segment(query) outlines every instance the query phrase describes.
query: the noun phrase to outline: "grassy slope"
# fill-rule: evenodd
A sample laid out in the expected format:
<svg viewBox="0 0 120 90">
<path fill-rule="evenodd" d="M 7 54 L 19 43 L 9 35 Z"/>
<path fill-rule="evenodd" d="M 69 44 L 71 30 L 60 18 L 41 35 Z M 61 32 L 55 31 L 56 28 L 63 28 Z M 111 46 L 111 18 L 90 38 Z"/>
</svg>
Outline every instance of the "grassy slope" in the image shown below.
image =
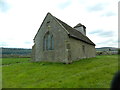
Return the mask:
<svg viewBox="0 0 120 90">
<path fill-rule="evenodd" d="M 25 88 L 54 88 L 52 87 L 61 88 L 108 88 L 110 87 L 111 79 L 112 79 L 114 74 L 118 69 L 118 56 L 116 55 L 113 55 L 109 56 L 98 56 L 95 58 L 87 59 L 83 59 L 79 61 L 67 65 L 59 63 L 50 63 L 46 62 L 36 63 L 24 63 L 11 65 L 7 66 L 3 66 L 3 88 Z"/>
<path fill-rule="evenodd" d="M 12 64 L 25 62 L 29 62 L 30 60 L 30 58 L 3 58 L 2 63 L 2 65 L 7 65 Z"/>
</svg>

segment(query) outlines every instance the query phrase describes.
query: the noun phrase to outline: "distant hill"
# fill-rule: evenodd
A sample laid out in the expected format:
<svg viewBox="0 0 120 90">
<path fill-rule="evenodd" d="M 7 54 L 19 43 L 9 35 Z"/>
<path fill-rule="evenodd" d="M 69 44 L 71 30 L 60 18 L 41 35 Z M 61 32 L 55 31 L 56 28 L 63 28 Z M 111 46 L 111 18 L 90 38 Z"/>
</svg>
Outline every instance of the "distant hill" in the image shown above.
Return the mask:
<svg viewBox="0 0 120 90">
<path fill-rule="evenodd" d="M 118 51 L 118 48 L 112 47 L 102 47 L 100 48 L 96 48 L 96 51 Z"/>
<path fill-rule="evenodd" d="M 32 51 L 32 49 L 28 49 L 20 48 L 1 48 L 2 50 L 2 56 L 6 57 L 7 56 L 29 56 L 30 58 Z"/>
</svg>

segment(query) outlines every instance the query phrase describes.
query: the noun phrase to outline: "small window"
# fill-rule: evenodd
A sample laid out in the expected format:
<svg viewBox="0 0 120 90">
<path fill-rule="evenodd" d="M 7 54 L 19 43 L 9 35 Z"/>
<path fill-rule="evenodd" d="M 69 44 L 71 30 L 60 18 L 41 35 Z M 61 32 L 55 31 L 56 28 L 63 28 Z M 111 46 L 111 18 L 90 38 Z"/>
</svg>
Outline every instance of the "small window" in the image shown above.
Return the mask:
<svg viewBox="0 0 120 90">
<path fill-rule="evenodd" d="M 83 52 L 85 55 L 85 46 L 84 45 L 82 46 Z"/>
<path fill-rule="evenodd" d="M 47 21 L 46 25 L 49 26 L 50 21 Z"/>
<path fill-rule="evenodd" d="M 51 22 L 49 21 L 47 21 L 47 24 Z"/>
<path fill-rule="evenodd" d="M 53 35 L 49 32 L 47 32 L 44 37 L 43 42 L 43 50 L 53 50 L 54 48 L 54 42 Z"/>
</svg>

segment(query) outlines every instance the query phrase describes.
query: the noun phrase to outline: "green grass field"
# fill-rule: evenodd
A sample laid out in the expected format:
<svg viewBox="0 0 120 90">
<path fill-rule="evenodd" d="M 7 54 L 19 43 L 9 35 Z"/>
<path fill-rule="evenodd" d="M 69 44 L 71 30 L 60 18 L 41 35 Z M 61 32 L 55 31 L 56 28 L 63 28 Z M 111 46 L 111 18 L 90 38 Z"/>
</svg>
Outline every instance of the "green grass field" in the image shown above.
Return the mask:
<svg viewBox="0 0 120 90">
<path fill-rule="evenodd" d="M 2 65 L 7 65 L 11 64 L 20 63 L 29 62 L 30 60 L 30 58 L 3 58 L 2 63 Z"/>
<path fill-rule="evenodd" d="M 94 58 L 87 59 L 83 59 L 79 61 L 74 62 L 71 64 L 53 63 L 45 62 L 33 63 L 29 62 L 23 63 L 15 63 L 8 65 L 4 65 L 2 68 L 2 82 L 3 88 L 110 88 L 111 81 L 114 75 L 118 69 L 118 56 L 116 55 L 108 55 L 106 56 L 98 56 Z M 30 58 L 26 58 L 26 60 L 30 60 Z M 14 59 L 10 58 L 8 59 L 12 60 Z M 4 58 L 3 61 L 5 60 Z M 17 58 L 16 59 L 17 61 Z M 22 61 L 22 58 L 21 59 Z"/>
</svg>

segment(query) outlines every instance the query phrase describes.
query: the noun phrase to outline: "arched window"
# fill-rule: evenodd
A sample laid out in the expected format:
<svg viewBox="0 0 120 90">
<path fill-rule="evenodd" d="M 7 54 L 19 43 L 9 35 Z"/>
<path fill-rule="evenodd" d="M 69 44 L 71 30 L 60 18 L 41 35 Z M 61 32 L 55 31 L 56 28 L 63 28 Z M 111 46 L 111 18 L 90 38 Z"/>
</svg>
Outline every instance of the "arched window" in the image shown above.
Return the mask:
<svg viewBox="0 0 120 90">
<path fill-rule="evenodd" d="M 53 50 L 54 48 L 54 42 L 53 35 L 49 32 L 47 32 L 44 37 L 43 42 L 43 50 Z"/>
</svg>

